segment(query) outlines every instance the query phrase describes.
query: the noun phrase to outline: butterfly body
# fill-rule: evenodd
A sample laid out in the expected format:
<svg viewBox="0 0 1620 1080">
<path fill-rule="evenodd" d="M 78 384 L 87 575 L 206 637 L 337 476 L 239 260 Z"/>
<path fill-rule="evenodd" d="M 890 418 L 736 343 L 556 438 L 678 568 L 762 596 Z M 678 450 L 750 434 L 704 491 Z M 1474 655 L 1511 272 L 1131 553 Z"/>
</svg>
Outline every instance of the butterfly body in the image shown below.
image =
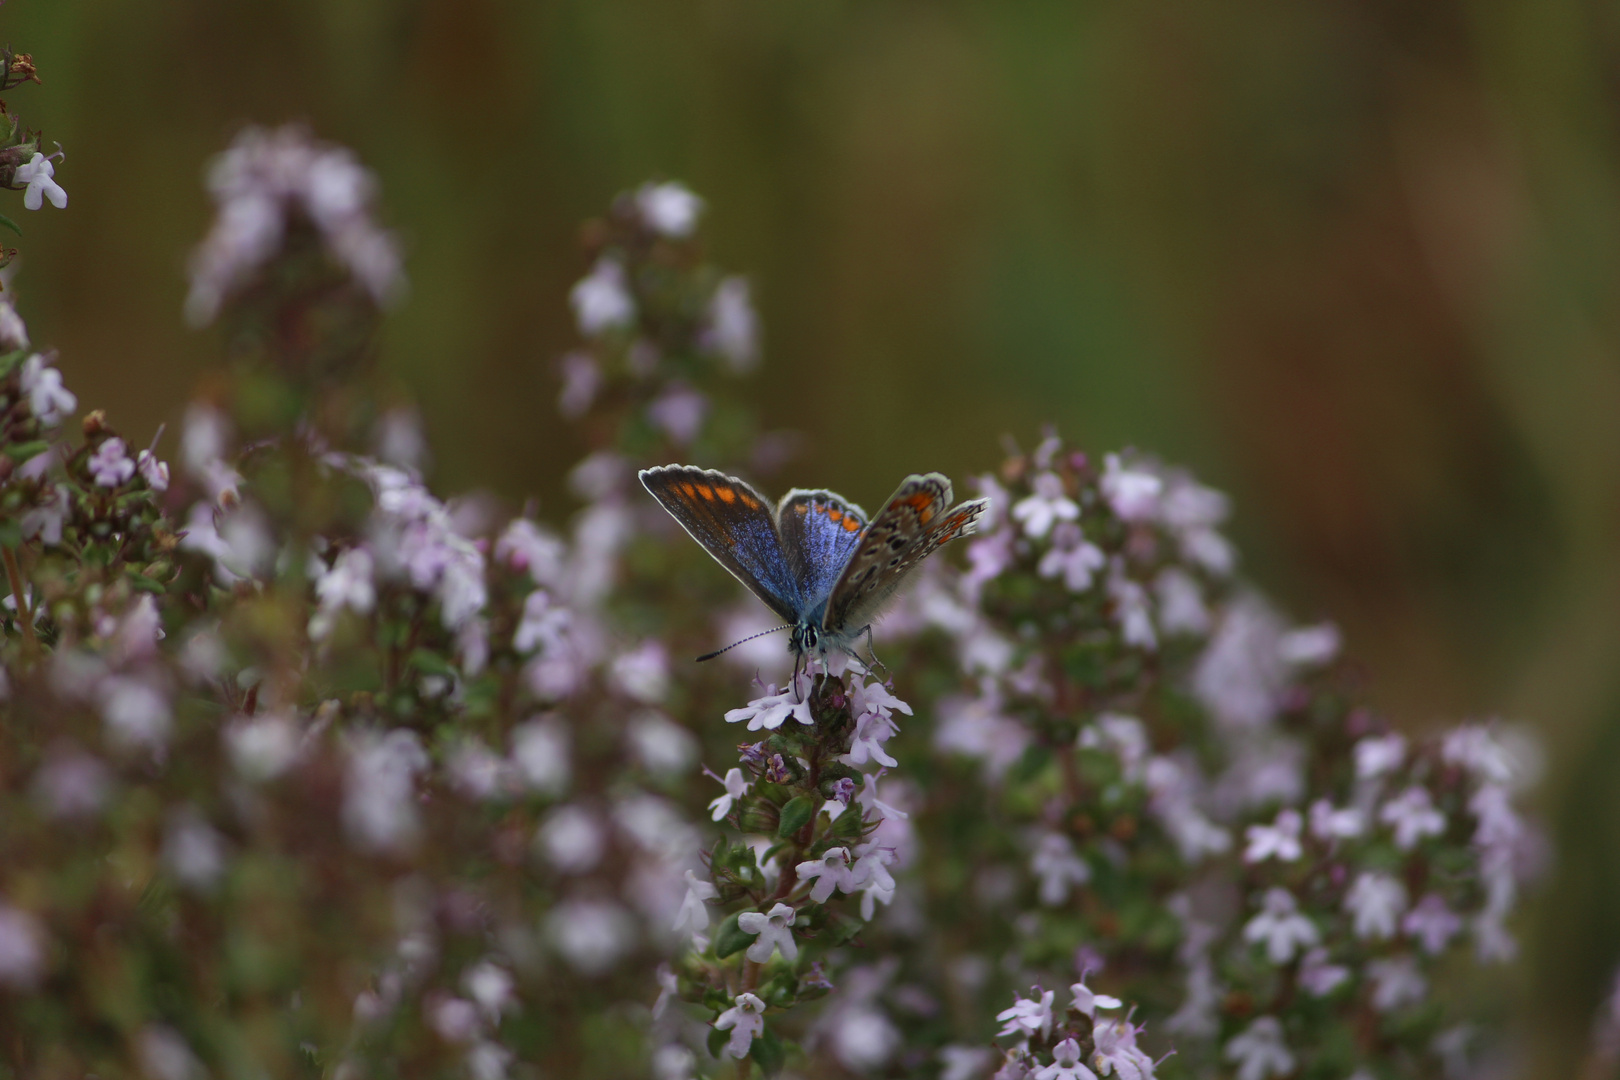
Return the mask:
<svg viewBox="0 0 1620 1080">
<path fill-rule="evenodd" d="M 854 645 L 919 561 L 948 540 L 970 533 L 989 502 L 977 500 L 953 507 L 950 480 L 937 473 L 908 476 L 875 517 L 829 490 L 793 489 L 773 507 L 746 482 L 709 469 L 672 465 L 641 471 L 642 484 L 706 551 L 782 618 L 791 630 L 789 649 L 801 657 L 853 652 Z"/>
</svg>

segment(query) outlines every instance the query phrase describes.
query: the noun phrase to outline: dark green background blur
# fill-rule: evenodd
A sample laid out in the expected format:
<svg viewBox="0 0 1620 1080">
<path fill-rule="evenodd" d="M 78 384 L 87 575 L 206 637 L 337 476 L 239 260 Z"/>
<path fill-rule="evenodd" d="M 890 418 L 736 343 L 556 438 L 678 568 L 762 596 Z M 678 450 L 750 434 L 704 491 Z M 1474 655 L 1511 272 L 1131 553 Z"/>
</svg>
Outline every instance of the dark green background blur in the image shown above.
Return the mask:
<svg viewBox="0 0 1620 1080">
<path fill-rule="evenodd" d="M 752 277 L 766 330 L 766 365 L 746 392 L 808 441 L 781 481 L 833 486 L 870 506 L 906 471 L 939 468 L 960 478 L 995 463 L 1004 431 L 1029 444 L 1044 420 L 1094 450 L 1132 444 L 1184 462 L 1234 495 L 1248 571 L 1302 619 L 1332 615 L 1402 724 L 1489 713 L 1536 722 L 1552 752 L 1541 801 L 1561 853 L 1532 919 L 1520 994 L 1549 1076 L 1578 1053 L 1620 945 L 1620 119 L 1620 6 L 1567 0 L 1178 2 L 839 3 L 834 0 L 513 0 L 10 0 L 0 12 L 0 39 L 34 54 L 47 84 L 11 92 L 10 106 L 65 145 L 69 211 L 28 214 L 19 295 L 37 341 L 57 345 L 72 388 L 140 440 L 175 420 L 217 341 L 182 326 L 183 266 L 210 215 L 199 184 L 203 164 L 243 123 L 307 119 L 321 136 L 352 145 L 382 177 L 384 218 L 406 238 L 412 297 L 388 321 L 385 363 L 418 397 L 437 451 L 436 486 L 554 494 L 577 448 L 555 418 L 553 359 L 573 342 L 566 288 L 584 271 L 577 226 L 618 191 L 655 175 L 682 179 L 707 198 L 711 255 Z"/>
</svg>

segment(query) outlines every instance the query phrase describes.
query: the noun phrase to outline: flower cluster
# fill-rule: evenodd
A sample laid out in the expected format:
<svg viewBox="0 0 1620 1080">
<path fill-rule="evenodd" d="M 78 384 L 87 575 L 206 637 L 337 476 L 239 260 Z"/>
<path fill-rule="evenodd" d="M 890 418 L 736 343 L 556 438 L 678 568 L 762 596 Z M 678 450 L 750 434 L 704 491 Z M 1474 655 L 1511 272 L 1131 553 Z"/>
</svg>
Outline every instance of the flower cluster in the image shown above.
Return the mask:
<svg viewBox="0 0 1620 1080">
<path fill-rule="evenodd" d="M 1464 1035 L 1433 989 L 1437 965 L 1511 956 L 1513 908 L 1539 852 L 1515 805 L 1532 757 L 1512 729 L 1478 723 L 1426 738 L 1407 736 L 1357 698 L 1331 625 L 1293 627 L 1237 578 L 1223 496 L 1141 454 L 1089 459 L 1050 437 L 978 481 L 993 506 L 960 571 L 936 555 L 878 630 L 884 677 L 846 656 L 797 671 L 780 638 L 759 638 L 704 666 L 683 660 L 743 636 L 756 620 L 727 576 L 633 485 L 636 468 L 686 456 L 760 476 L 784 461 L 785 438 L 761 431 L 725 388 L 760 350 L 746 283 L 705 263 L 697 243 L 703 200 L 669 181 L 626 192 L 587 231 L 587 274 L 570 295 L 584 344 L 563 360 L 560 406 L 581 441 L 570 514 L 434 493 L 409 411 L 379 412 L 362 368 L 380 303 L 398 292 L 399 256 L 370 214 L 372 181 L 349 154 L 286 129 L 245 133 L 210 173 L 220 217 L 196 257 L 189 313 L 235 332 L 229 362 L 185 416 L 174 467 L 121 438 L 99 411 L 71 425 L 78 402 L 8 303 L 0 312 L 0 537 L 8 599 L 0 618 L 0 1032 L 0 1062 L 16 1074 L 569 1076 L 940 1075 L 947 1080 L 1148 1080 L 1165 1075 L 1429 1075 L 1458 1057 Z"/>
</svg>

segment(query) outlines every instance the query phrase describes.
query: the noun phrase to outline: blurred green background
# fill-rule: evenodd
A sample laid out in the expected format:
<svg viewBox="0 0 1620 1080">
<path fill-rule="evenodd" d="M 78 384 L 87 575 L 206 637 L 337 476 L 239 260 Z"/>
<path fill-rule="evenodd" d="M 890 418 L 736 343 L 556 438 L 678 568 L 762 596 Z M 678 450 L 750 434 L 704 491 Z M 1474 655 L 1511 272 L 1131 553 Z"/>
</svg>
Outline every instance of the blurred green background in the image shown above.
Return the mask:
<svg viewBox="0 0 1620 1080">
<path fill-rule="evenodd" d="M 279 0 L 11 0 L 0 12 L 1 39 L 34 55 L 47 84 L 11 92 L 9 105 L 69 150 L 58 172 L 72 206 L 28 215 L 18 294 L 37 341 L 58 346 L 71 387 L 139 440 L 174 421 L 218 342 L 181 322 L 185 256 L 207 225 L 202 166 L 245 123 L 307 119 L 321 136 L 351 145 L 382 177 L 384 218 L 405 237 L 413 295 L 387 322 L 385 364 L 418 398 L 437 454 L 436 486 L 553 495 L 577 450 L 555 419 L 554 359 L 574 341 L 565 292 L 584 271 L 577 226 L 619 191 L 650 177 L 680 178 L 709 200 L 706 230 L 715 261 L 751 276 L 765 328 L 765 367 L 744 392 L 807 441 L 779 481 L 832 486 L 871 506 L 907 471 L 940 468 L 961 480 L 997 461 L 1003 432 L 1030 444 L 1044 421 L 1096 450 L 1132 444 L 1182 462 L 1234 495 L 1247 570 L 1300 618 L 1333 616 L 1402 724 L 1489 713 L 1535 722 L 1552 752 L 1541 798 L 1560 852 L 1527 931 L 1522 1000 L 1545 1075 L 1569 1075 L 1620 949 L 1620 39 L 1620 6 L 1569 1 L 1011 0 L 983 4 L 808 0 Z"/>
</svg>

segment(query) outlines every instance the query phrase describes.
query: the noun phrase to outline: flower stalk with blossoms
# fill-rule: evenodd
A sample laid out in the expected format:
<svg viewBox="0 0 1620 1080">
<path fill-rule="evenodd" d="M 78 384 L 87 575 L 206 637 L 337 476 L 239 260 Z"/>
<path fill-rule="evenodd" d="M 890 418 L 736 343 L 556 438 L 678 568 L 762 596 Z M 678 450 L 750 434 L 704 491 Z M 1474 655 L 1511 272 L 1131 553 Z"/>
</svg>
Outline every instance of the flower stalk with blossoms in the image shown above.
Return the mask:
<svg viewBox="0 0 1620 1080">
<path fill-rule="evenodd" d="M 9 304 L 0 303 L 0 544 L 7 572 L 0 673 L 0 1034 L 0 1062 L 14 1074 L 515 1077 L 941 1076 L 943 1080 L 1428 1075 L 1472 1049 L 1437 993 L 1446 967 L 1510 954 L 1512 910 L 1536 858 L 1534 835 L 1515 810 L 1525 754 L 1511 731 L 1487 724 L 1409 738 L 1359 700 L 1330 625 L 1293 628 L 1238 580 L 1221 495 L 1139 454 L 1089 459 L 1050 437 L 980 481 L 996 510 L 959 569 L 931 559 L 875 636 L 890 667 L 881 681 L 855 663 L 795 675 L 781 638 L 757 638 L 702 666 L 687 659 L 748 636 L 762 612 L 632 484 L 636 468 L 683 457 L 757 476 L 783 463 L 785 447 L 728 388 L 759 352 L 747 285 L 703 259 L 700 198 L 667 181 L 628 191 L 592 226 L 573 303 L 583 344 L 564 361 L 560 409 L 579 434 L 572 514 L 434 493 L 410 410 L 383 411 L 370 361 L 374 330 L 403 289 L 400 254 L 375 217 L 376 182 L 352 155 L 294 128 L 245 131 L 208 174 L 218 218 L 194 256 L 187 316 L 220 327 L 227 355 L 183 417 L 172 463 L 88 414 Z"/>
</svg>

